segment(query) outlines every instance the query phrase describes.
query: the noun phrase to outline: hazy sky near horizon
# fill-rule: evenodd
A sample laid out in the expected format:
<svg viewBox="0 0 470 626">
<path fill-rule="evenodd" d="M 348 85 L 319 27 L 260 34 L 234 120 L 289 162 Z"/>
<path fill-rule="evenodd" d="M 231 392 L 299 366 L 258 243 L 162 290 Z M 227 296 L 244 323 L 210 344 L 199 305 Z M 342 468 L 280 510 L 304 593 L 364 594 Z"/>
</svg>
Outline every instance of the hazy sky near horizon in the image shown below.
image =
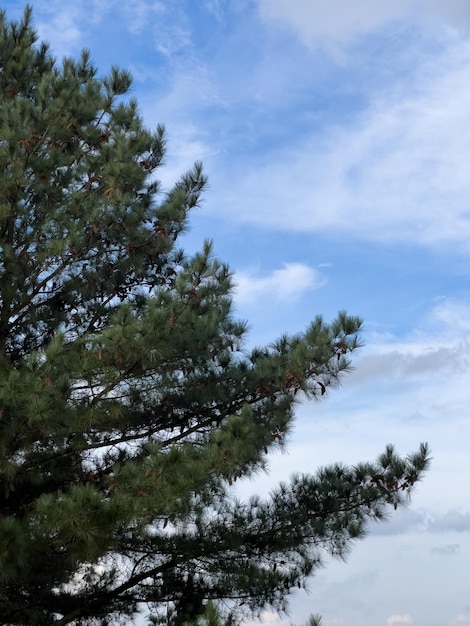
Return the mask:
<svg viewBox="0 0 470 626">
<path fill-rule="evenodd" d="M 294 472 L 311 471 L 328 463 L 373 460 L 390 441 L 402 454 L 414 451 L 422 440 L 431 444 L 433 465 L 407 511 L 391 512 L 391 523 L 372 527 L 369 537 L 355 545 L 346 563 L 332 562 L 311 580 L 309 596 L 302 591 L 291 597 L 289 618 L 267 613 L 263 617 L 268 624 L 301 623 L 312 613 L 322 613 L 325 626 L 470 626 L 470 175 L 470 3 L 466 0 L 135 0 L 39 0 L 33 3 L 35 26 L 59 59 L 88 47 L 102 75 L 114 64 L 130 70 L 134 77 L 133 91 L 147 125 L 166 124 L 169 151 L 160 176 L 168 186 L 197 159 L 203 161 L 210 183 L 201 208 L 195 211 L 184 245 L 196 250 L 205 238 L 213 238 L 215 252 L 235 270 L 237 313 L 250 321 L 252 343 L 269 342 L 284 332 L 301 331 L 318 312 L 330 320 L 341 308 L 365 318 L 364 345 L 342 387 L 320 403 L 301 405 L 287 452 L 272 458 L 269 475 L 243 489 L 262 493 Z M 2 3 L 10 18 L 20 18 L 25 3 L 9 0 Z"/>
</svg>

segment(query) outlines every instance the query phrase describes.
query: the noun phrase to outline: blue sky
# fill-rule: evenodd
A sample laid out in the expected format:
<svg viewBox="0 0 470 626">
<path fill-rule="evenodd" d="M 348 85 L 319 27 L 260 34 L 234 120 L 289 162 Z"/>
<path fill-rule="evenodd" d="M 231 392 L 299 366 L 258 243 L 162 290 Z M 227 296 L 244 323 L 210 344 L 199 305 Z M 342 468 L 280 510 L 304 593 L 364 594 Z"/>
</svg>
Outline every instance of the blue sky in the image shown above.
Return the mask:
<svg viewBox="0 0 470 626">
<path fill-rule="evenodd" d="M 168 186 L 196 160 L 203 160 L 210 182 L 202 207 L 195 212 L 185 246 L 197 249 L 204 238 L 214 238 L 215 252 L 236 270 L 238 315 L 251 321 L 250 343 L 269 342 L 283 332 L 301 330 L 318 312 L 330 320 L 340 308 L 365 318 L 364 347 L 355 362 L 356 370 L 322 403 L 299 406 L 297 423 L 287 453 L 272 458 L 270 475 L 243 489 L 262 492 L 294 471 L 310 471 L 331 461 L 355 462 L 375 458 L 389 441 L 405 454 L 428 440 L 434 456 L 432 469 L 417 491 L 409 511 L 395 513 L 388 525 L 372 527 L 370 536 L 356 545 L 346 563 L 331 563 L 310 582 L 310 595 L 300 592 L 291 599 L 289 619 L 265 613 L 267 624 L 302 622 L 311 613 L 322 613 L 325 626 L 464 626 L 470 624 L 470 470 L 469 466 L 470 282 L 470 6 L 467 0 L 277 0 L 73 0 L 33 1 L 36 26 L 58 57 L 88 48 L 103 75 L 113 63 L 131 70 L 135 79 L 133 91 L 148 127 L 164 122 L 168 133 L 168 154 L 161 178 Z M 2 4 L 12 19 L 21 15 L 24 3 L 8 0 Z"/>
</svg>

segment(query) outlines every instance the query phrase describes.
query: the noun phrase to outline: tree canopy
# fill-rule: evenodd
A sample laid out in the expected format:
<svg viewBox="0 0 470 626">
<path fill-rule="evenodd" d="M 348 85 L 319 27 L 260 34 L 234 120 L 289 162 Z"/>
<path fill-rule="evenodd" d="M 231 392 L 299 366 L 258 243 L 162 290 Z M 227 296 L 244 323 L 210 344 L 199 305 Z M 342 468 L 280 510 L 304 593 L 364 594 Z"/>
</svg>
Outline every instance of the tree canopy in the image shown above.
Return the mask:
<svg viewBox="0 0 470 626">
<path fill-rule="evenodd" d="M 403 458 L 389 445 L 376 461 L 349 467 L 341 463 L 293 478 L 266 497 L 240 501 L 233 496 L 233 482 L 263 470 L 270 452 L 284 445 L 299 398 L 320 398 L 338 383 L 359 343 L 361 320 L 342 312 L 329 324 L 318 315 L 304 332 L 279 338 L 266 348 L 246 349 L 246 323 L 233 317 L 233 276 L 228 266 L 213 256 L 210 241 L 197 254 L 187 255 L 179 246 L 191 209 L 197 206 L 207 181 L 199 162 L 169 189 L 162 189 L 157 177 L 165 152 L 165 129 L 147 130 L 130 95 L 131 76 L 115 67 L 102 79 L 85 50 L 79 60 L 56 61 L 45 44 L 37 42 L 29 7 L 20 22 L 9 22 L 3 12 L 0 21 L 0 625 L 31 626 L 124 622 L 141 610 L 155 622 L 178 624 L 199 619 L 208 601 L 224 601 L 234 619 L 267 606 L 283 610 L 290 590 L 303 586 L 327 554 L 343 556 L 354 539 L 364 536 L 368 520 L 380 519 L 403 502 L 429 463 L 427 446 Z"/>
</svg>

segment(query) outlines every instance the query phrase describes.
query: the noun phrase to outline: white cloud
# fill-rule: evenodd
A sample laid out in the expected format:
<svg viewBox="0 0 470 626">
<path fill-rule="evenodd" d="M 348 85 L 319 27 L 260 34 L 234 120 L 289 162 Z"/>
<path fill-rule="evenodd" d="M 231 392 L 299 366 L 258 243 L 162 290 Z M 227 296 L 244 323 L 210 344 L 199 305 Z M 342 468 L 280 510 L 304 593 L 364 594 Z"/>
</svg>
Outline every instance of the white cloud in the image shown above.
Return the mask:
<svg viewBox="0 0 470 626">
<path fill-rule="evenodd" d="M 387 625 L 389 626 L 393 626 L 396 624 L 412 624 L 414 623 L 413 619 L 410 614 L 406 613 L 408 614 L 403 614 L 399 615 L 399 614 L 389 616 L 387 619 Z"/>
<path fill-rule="evenodd" d="M 470 252 L 470 182 L 467 165 L 470 155 L 470 41 L 449 47 L 446 54 L 432 57 L 400 85 L 376 95 L 361 115 L 338 126 L 326 128 L 321 136 L 314 134 L 296 145 L 263 154 L 263 163 L 241 164 L 237 173 L 237 197 L 226 199 L 234 218 L 279 229 L 320 231 L 372 241 L 397 242 L 428 246 L 456 245 Z M 240 195 L 246 200 L 240 208 Z"/>
<path fill-rule="evenodd" d="M 459 614 L 452 623 L 452 626 L 459 626 L 470 625 L 470 614 Z"/>
<path fill-rule="evenodd" d="M 237 272 L 235 276 L 236 292 L 236 302 L 245 303 L 261 300 L 266 301 L 297 301 L 305 291 L 320 288 L 325 282 L 325 278 L 316 270 L 302 263 L 285 263 L 283 268 L 275 270 L 270 274 L 264 276 L 260 276 L 254 272 Z"/>
<path fill-rule="evenodd" d="M 277 625 L 281 624 L 281 618 L 278 613 L 274 613 L 270 611 L 262 611 L 260 615 L 259 620 L 253 621 L 252 620 L 251 624 L 257 624 L 261 623 L 269 625 Z M 247 623 L 250 624 L 250 622 Z"/>
<path fill-rule="evenodd" d="M 285 0 L 259 0 L 260 15 L 264 20 L 282 22 L 294 29 L 302 40 L 309 45 L 317 43 L 328 38 L 342 41 L 349 40 L 359 34 L 368 32 L 381 26 L 390 20 L 400 18 L 408 12 L 412 0 L 395 0 L 395 2 L 378 2 L 374 0 L 356 0 L 352 2 L 348 0 Z"/>
<path fill-rule="evenodd" d="M 332 44 L 349 43 L 359 36 L 373 32 L 396 20 L 411 20 L 422 23 L 428 20 L 439 21 L 460 28 L 470 22 L 470 8 L 467 0 L 396 0 L 392 2 L 378 2 L 374 0 L 313 0 L 258 0 L 260 16 L 264 21 L 278 23 L 290 27 L 305 44 L 312 47 L 321 45 L 331 48 Z"/>
</svg>

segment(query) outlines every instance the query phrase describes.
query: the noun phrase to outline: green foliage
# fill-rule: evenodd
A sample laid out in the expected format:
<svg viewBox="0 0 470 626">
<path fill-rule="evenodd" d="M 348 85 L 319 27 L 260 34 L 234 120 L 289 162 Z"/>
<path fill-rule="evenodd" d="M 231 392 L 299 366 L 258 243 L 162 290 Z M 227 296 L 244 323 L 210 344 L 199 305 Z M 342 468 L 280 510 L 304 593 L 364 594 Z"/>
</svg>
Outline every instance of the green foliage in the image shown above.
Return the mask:
<svg viewBox="0 0 470 626">
<path fill-rule="evenodd" d="M 197 205 L 206 180 L 199 163 L 169 190 L 161 190 L 156 175 L 164 157 L 165 130 L 147 131 L 129 94 L 131 79 L 127 73 L 114 68 L 101 79 L 85 51 L 77 62 L 67 58 L 59 66 L 44 44 L 37 44 L 28 8 L 21 23 L 10 23 L 0 16 L 0 625 L 106 624 L 148 609 L 154 622 L 215 624 L 220 617 L 211 601 L 225 600 L 232 611 L 225 621 L 268 606 L 283 610 L 289 591 L 302 585 L 321 563 L 323 553 L 344 556 L 352 539 L 363 536 L 369 519 L 383 519 L 388 506 L 398 507 L 429 464 L 427 447 L 406 458 L 399 458 L 390 446 L 377 462 L 348 468 L 339 464 L 310 475 L 296 476 L 265 500 L 237 501 L 230 491 L 234 481 L 263 470 L 269 452 L 283 445 L 298 398 L 321 398 L 349 368 L 349 356 L 357 347 L 361 320 L 342 313 L 329 325 L 318 316 L 304 332 L 250 352 L 243 348 L 247 325 L 233 318 L 230 268 L 213 257 L 209 241 L 192 257 L 177 248 L 178 237 L 187 228 L 189 211 Z"/>
</svg>

